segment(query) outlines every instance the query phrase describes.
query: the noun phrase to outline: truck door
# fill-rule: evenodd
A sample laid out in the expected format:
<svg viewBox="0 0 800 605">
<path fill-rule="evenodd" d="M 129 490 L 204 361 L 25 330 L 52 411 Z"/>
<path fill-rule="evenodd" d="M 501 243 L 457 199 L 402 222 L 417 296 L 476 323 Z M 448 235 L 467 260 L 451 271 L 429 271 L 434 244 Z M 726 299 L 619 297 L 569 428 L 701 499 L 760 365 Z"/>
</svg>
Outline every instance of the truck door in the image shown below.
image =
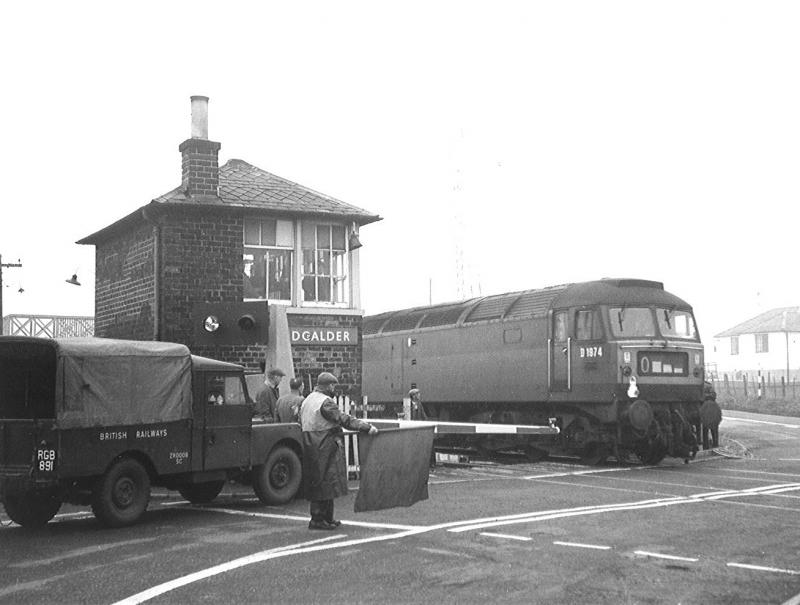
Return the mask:
<svg viewBox="0 0 800 605">
<path fill-rule="evenodd" d="M 571 387 L 570 381 L 571 359 L 571 341 L 568 328 L 568 310 L 557 310 L 552 313 L 550 331 L 551 337 L 549 341 L 550 381 L 550 392 L 568 391 Z"/>
<path fill-rule="evenodd" d="M 245 398 L 241 375 L 235 373 L 209 372 L 205 376 L 203 442 L 203 470 L 249 466 L 251 429 L 251 409 Z"/>
</svg>

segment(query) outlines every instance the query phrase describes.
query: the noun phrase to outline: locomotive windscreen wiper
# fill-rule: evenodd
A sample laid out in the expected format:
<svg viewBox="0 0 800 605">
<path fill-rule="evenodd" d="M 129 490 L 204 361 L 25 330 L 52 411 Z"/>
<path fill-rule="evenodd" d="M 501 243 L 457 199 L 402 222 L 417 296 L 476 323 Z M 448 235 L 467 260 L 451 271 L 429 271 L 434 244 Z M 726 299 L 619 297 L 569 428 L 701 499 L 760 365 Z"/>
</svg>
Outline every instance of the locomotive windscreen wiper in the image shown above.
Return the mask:
<svg viewBox="0 0 800 605">
<path fill-rule="evenodd" d="M 622 307 L 618 312 L 618 320 L 620 332 L 624 332 L 623 323 L 624 321 L 625 307 Z"/>
<path fill-rule="evenodd" d="M 667 328 L 672 329 L 671 322 L 671 318 L 672 310 L 670 309 L 663 309 L 664 315 L 664 320 L 666 324 Z"/>
</svg>

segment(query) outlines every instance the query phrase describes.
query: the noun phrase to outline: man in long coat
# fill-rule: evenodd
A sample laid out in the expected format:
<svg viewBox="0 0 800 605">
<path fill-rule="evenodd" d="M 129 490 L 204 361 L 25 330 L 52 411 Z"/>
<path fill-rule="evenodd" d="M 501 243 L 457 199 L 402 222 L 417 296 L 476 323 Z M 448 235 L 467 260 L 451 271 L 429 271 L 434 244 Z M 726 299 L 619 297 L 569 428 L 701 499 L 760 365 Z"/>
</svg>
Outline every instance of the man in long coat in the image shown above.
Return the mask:
<svg viewBox="0 0 800 605">
<path fill-rule="evenodd" d="M 334 375 L 324 371 L 319 375 L 315 389 L 301 404 L 300 414 L 303 442 L 303 471 L 306 498 L 310 501 L 310 515 L 309 529 L 334 530 L 341 522 L 334 519 L 334 498 L 348 493 L 347 472 L 344 450 L 343 428 L 374 434 L 379 430 L 372 425 L 341 412 L 332 398 L 338 381 Z"/>
<path fill-rule="evenodd" d="M 267 373 L 264 388 L 257 394 L 255 404 L 253 410 L 253 417 L 271 423 L 276 422 L 276 411 L 275 406 L 280 396 L 279 391 L 279 385 L 285 374 L 280 368 L 273 368 Z"/>
</svg>

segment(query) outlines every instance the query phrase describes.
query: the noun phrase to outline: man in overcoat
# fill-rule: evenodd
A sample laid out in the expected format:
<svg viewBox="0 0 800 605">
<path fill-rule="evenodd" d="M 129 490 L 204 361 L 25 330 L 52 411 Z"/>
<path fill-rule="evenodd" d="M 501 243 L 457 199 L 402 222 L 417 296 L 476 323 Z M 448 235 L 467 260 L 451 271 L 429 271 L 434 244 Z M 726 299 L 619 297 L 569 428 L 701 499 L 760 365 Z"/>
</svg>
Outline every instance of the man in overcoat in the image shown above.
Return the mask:
<svg viewBox="0 0 800 605">
<path fill-rule="evenodd" d="M 264 388 L 257 394 L 253 412 L 253 417 L 270 423 L 276 422 L 276 411 L 275 406 L 280 396 L 279 391 L 279 385 L 285 374 L 280 368 L 274 368 L 269 370 L 266 376 Z"/>
<path fill-rule="evenodd" d="M 344 450 L 343 428 L 373 434 L 378 432 L 377 428 L 368 423 L 341 412 L 332 398 L 338 380 L 332 373 L 324 372 L 319 375 L 314 391 L 306 397 L 301 406 L 300 414 L 303 442 L 303 475 L 305 483 L 305 494 L 310 503 L 311 518 L 308 529 L 334 530 L 341 522 L 334 519 L 334 498 L 348 493 L 347 472 Z"/>
</svg>

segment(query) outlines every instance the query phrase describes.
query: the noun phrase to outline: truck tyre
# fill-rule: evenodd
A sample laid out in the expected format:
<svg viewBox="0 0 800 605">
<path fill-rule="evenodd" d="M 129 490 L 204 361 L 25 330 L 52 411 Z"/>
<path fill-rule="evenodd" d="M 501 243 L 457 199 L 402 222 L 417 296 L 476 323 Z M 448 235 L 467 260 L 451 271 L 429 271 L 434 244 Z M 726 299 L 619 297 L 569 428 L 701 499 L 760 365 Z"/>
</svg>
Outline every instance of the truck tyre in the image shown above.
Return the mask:
<svg viewBox="0 0 800 605">
<path fill-rule="evenodd" d="M 220 493 L 224 485 L 224 480 L 213 481 L 201 483 L 181 485 L 177 488 L 182 497 L 194 504 L 202 504 L 212 502 Z"/>
<path fill-rule="evenodd" d="M 31 529 L 43 527 L 55 516 L 61 505 L 61 501 L 55 491 L 11 490 L 5 494 L 4 507 L 10 519 L 23 527 Z"/>
<path fill-rule="evenodd" d="M 133 524 L 141 517 L 148 505 L 150 497 L 150 479 L 144 467 L 136 460 L 132 458 L 122 458 L 113 464 L 99 480 L 95 486 L 92 496 L 92 509 L 97 519 L 103 524 L 110 527 L 120 527 Z"/>
<path fill-rule="evenodd" d="M 296 494 L 300 486 L 302 477 L 302 466 L 299 457 L 291 448 L 284 446 L 278 446 L 271 451 L 266 460 L 265 464 L 254 468 L 253 473 L 253 484 L 254 492 L 264 504 L 281 505 L 290 502 Z"/>
</svg>

